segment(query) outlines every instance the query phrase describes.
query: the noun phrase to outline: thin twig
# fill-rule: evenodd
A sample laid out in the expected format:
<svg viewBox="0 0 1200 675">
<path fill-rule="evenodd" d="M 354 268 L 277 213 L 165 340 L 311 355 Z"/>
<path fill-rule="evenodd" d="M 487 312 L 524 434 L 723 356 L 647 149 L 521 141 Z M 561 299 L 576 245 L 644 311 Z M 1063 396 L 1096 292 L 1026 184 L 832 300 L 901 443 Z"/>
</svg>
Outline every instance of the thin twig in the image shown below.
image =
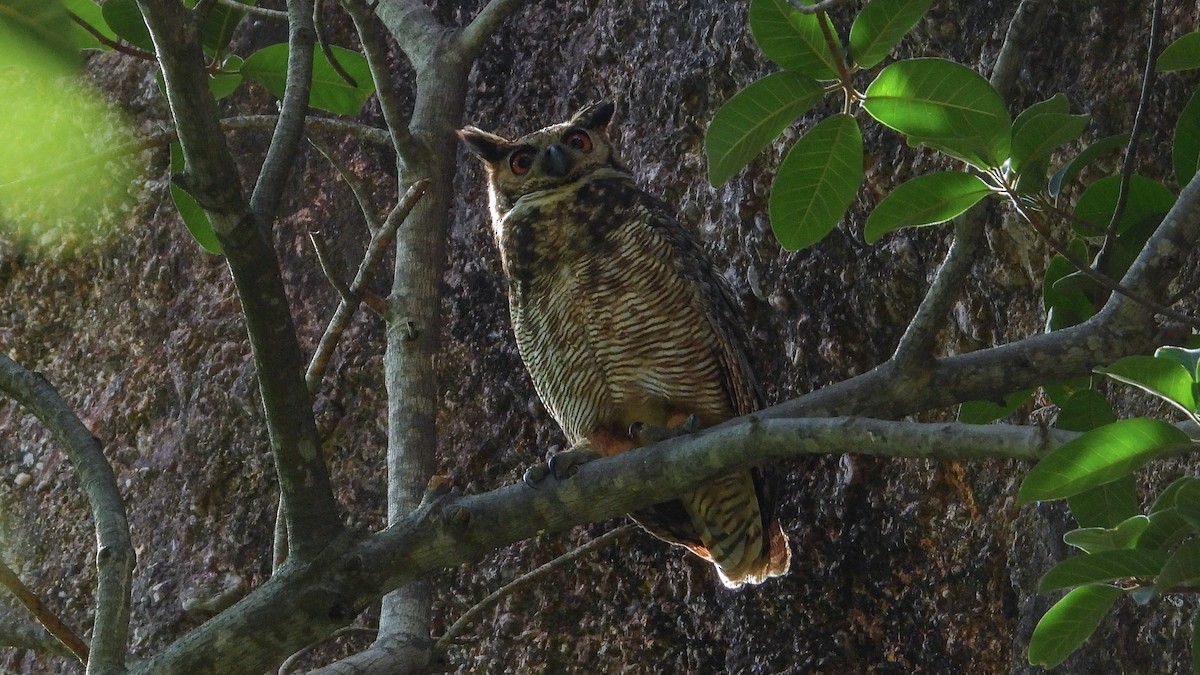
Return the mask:
<svg viewBox="0 0 1200 675">
<path fill-rule="evenodd" d="M 1087 277 L 1109 291 L 1119 294 L 1150 309 L 1156 313 L 1192 326 L 1200 326 L 1200 319 L 1175 310 L 1122 285 L 1094 268 L 1056 240 L 1040 220 L 1025 210 L 1017 197 L 1013 196 L 1012 202 L 1019 213 L 1031 226 L 1039 236 L 1049 244 L 1051 248 Z"/>
<path fill-rule="evenodd" d="M 215 0 L 219 4 L 245 12 L 257 16 L 274 20 L 286 21 L 288 17 L 287 12 L 283 11 L 260 7 L 254 5 L 246 4 L 237 0 Z"/>
<path fill-rule="evenodd" d="M 429 186 L 429 180 L 421 180 L 411 186 L 388 216 L 384 223 L 372 236 L 354 279 L 349 286 L 349 298 L 343 296 L 321 339 L 310 361 L 305 377 L 308 390 L 313 393 L 323 378 L 330 358 L 361 299 L 370 277 L 395 233 Z"/>
<path fill-rule="evenodd" d="M 327 280 L 339 295 L 343 303 L 356 303 L 357 301 L 350 289 L 340 278 L 332 267 L 327 248 L 319 232 L 311 230 L 308 234 L 318 259 L 319 264 Z"/>
<path fill-rule="evenodd" d="M 1155 78 L 1155 67 L 1161 30 L 1162 0 L 1154 0 L 1151 12 L 1151 24 L 1148 50 L 1139 102 L 1124 159 L 1117 201 L 1111 220 L 1106 230 L 1105 239 L 1100 251 L 1096 258 L 1096 267 L 1102 270 L 1115 244 L 1118 226 L 1127 204 L 1131 178 L 1134 167 L 1139 139 L 1145 120 Z"/>
<path fill-rule="evenodd" d="M 570 563 L 587 554 L 611 543 L 617 539 L 635 530 L 636 526 L 632 524 L 627 524 L 610 531 L 520 576 L 482 599 L 456 620 L 436 642 L 436 649 L 443 651 L 472 623 L 501 600 L 553 571 Z"/>
<path fill-rule="evenodd" d="M 322 640 L 308 645 L 288 657 L 280 666 L 278 670 L 278 675 L 288 675 L 296 666 L 302 657 L 317 647 L 340 637 L 356 634 L 364 634 L 373 635 L 377 634 L 378 629 L 361 626 L 346 626 L 336 630 Z"/>
<path fill-rule="evenodd" d="M 324 142 L 309 137 L 308 141 L 331 165 L 342 179 L 346 182 L 355 198 L 366 223 L 369 232 L 374 233 L 381 226 L 372 209 L 366 184 L 343 163 Z"/>
<path fill-rule="evenodd" d="M 86 643 L 53 612 L 45 606 L 37 595 L 22 583 L 14 571 L 0 560 L 0 584 L 12 593 L 15 598 L 33 614 L 35 618 L 83 664 L 87 663 L 89 656 L 89 649 Z"/>
<path fill-rule="evenodd" d="M 321 11 L 324 0 L 315 0 L 314 5 L 313 22 L 317 43 L 335 73 L 352 88 L 357 88 L 358 84 L 356 79 L 348 73 L 337 58 L 325 37 L 323 19 Z"/>
<path fill-rule="evenodd" d="M 112 40 L 86 21 L 73 12 L 68 11 L 69 18 L 91 35 L 101 44 L 118 52 L 143 60 L 154 61 L 155 57 L 154 53 L 122 42 Z"/>
</svg>

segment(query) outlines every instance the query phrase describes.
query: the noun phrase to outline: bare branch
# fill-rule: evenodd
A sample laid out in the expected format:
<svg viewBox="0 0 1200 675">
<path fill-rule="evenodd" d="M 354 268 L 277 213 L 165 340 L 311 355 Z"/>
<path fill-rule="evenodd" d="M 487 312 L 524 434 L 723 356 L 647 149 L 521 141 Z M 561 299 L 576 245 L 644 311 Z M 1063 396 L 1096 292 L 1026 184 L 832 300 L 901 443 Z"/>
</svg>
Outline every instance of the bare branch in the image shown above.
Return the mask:
<svg viewBox="0 0 1200 675">
<path fill-rule="evenodd" d="M 350 189 L 354 196 L 368 229 L 372 234 L 379 229 L 380 225 L 371 205 L 369 197 L 369 191 L 364 181 L 350 170 L 325 143 L 310 137 L 309 142 L 330 164 Z"/>
<path fill-rule="evenodd" d="M 328 642 L 341 637 L 358 634 L 365 634 L 374 635 L 378 633 L 377 629 L 361 626 L 346 626 L 335 631 L 322 640 L 309 645 L 298 651 L 283 662 L 278 669 L 278 675 L 287 675 L 293 671 L 301 658 L 317 647 Z"/>
<path fill-rule="evenodd" d="M 482 599 L 456 620 L 436 642 L 436 649 L 444 651 L 472 623 L 501 600 L 555 570 L 575 561 L 579 558 L 607 545 L 637 529 L 635 525 L 627 524 L 610 531 L 518 577 Z"/>
<path fill-rule="evenodd" d="M 25 624 L 6 619 L 0 619 L 0 646 L 24 649 L 54 654 L 59 656 L 72 657 L 72 652 L 68 649 L 42 626 L 38 624 Z"/>
<path fill-rule="evenodd" d="M 978 205 L 954 220 L 954 240 L 934 280 L 909 324 L 892 358 L 902 372 L 925 367 L 934 357 L 936 336 L 955 299 L 959 296 L 982 242 L 986 223 L 985 207 Z M 1040 24 L 1034 15 L 1037 3 L 1030 0 L 1021 0 L 1010 23 L 990 78 L 991 85 L 1006 99 L 1010 97 L 1016 85 L 1021 61 L 1028 52 L 1027 45 L 1037 33 L 1036 29 Z"/>
<path fill-rule="evenodd" d="M 41 625 L 69 650 L 82 664 L 87 664 L 89 649 L 82 639 L 53 612 L 46 607 L 38 596 L 20 581 L 15 572 L 0 561 L 0 585 L 7 589 L 19 602 L 31 612 Z"/>
<path fill-rule="evenodd" d="M 420 181 L 409 188 L 382 226 L 374 232 L 354 278 L 330 321 L 309 364 L 306 374 L 306 383 L 310 392 L 315 391 L 323 377 L 329 361 L 336 346 L 362 298 L 366 286 L 396 231 L 428 188 L 430 181 Z"/>
<path fill-rule="evenodd" d="M 364 0 L 341 0 L 354 23 L 376 86 L 376 96 L 396 150 L 401 161 L 407 164 L 415 164 L 420 156 L 419 147 L 411 136 L 406 117 L 401 113 L 403 107 L 401 94 L 391 78 L 391 68 L 387 60 L 387 42 L 381 22 Z"/>
<path fill-rule="evenodd" d="M 485 43 L 495 32 L 514 12 L 525 4 L 526 0 L 490 0 L 476 16 L 460 33 L 458 39 L 458 48 L 470 59 L 475 59 Z"/>
<path fill-rule="evenodd" d="M 1102 269 L 1107 261 L 1116 242 L 1117 230 L 1128 200 L 1131 177 L 1133 173 L 1137 150 L 1155 79 L 1155 69 L 1161 32 L 1162 0 L 1154 0 L 1151 10 L 1151 23 L 1149 41 L 1140 97 L 1123 162 L 1117 201 L 1112 216 L 1105 233 L 1105 238 L 1100 251 L 1096 257 L 1096 269 Z"/>
<path fill-rule="evenodd" d="M 216 107 L 205 81 L 199 28 L 182 5 L 171 0 L 137 0 L 156 48 L 188 172 L 175 178 L 206 211 L 225 254 L 239 296 L 263 400 L 269 437 L 286 509 L 290 559 L 302 561 L 320 553 L 343 529 L 318 438 L 311 400 L 303 381 L 304 359 L 299 346 L 275 250 L 268 238 L 266 218 L 273 217 L 279 185 L 264 189 L 254 210 L 246 203 L 237 169 L 220 127 Z M 299 82 L 285 97 L 285 112 L 299 106 L 300 112 L 285 121 L 282 114 L 265 164 L 286 172 L 274 164 L 295 154 L 288 150 L 290 129 L 300 130 L 307 93 L 299 103 L 295 98 L 306 85 Z M 294 16 L 293 36 L 300 47 L 306 42 L 311 63 L 311 34 L 304 36 L 303 24 L 311 21 L 311 6 L 295 0 L 288 10 L 294 14 L 308 13 L 307 18 Z M 293 50 L 288 78 L 308 80 L 294 65 L 303 59 Z M 274 179 L 263 176 L 259 182 L 262 187 Z"/>
<path fill-rule="evenodd" d="M 269 230 L 276 216 L 288 176 L 295 162 L 303 132 L 312 82 L 314 43 L 317 35 L 313 20 L 313 0 L 288 0 L 289 31 L 287 71 L 284 94 L 280 104 L 279 118 L 251 197 L 250 206 L 258 221 L 259 226 Z"/>
<path fill-rule="evenodd" d="M 328 251 L 319 232 L 309 231 L 309 237 L 317 256 L 319 265 L 327 280 L 345 303 L 354 302 L 353 295 L 347 285 L 341 280 L 329 259 Z"/>
<path fill-rule="evenodd" d="M 244 3 L 237 0 L 216 0 L 216 3 L 245 12 L 249 14 L 273 20 L 285 21 L 289 18 L 287 12 L 265 8 L 254 5 Z"/>
<path fill-rule="evenodd" d="M 374 11 L 415 69 L 423 70 L 434 56 L 438 42 L 448 29 L 436 19 L 430 9 L 420 0 L 378 0 L 374 5 Z"/>
<path fill-rule="evenodd" d="M 112 468 L 102 453 L 99 442 L 88 430 L 54 388 L 42 376 L 30 372 L 0 352 L 0 390 L 12 397 L 41 420 L 65 449 L 87 497 L 96 529 L 97 545 L 96 565 L 98 578 L 91 658 L 88 662 L 88 673 L 117 671 L 123 668 L 127 650 L 130 610 L 130 593 L 135 555 L 132 547 L 125 509 Z"/>
</svg>

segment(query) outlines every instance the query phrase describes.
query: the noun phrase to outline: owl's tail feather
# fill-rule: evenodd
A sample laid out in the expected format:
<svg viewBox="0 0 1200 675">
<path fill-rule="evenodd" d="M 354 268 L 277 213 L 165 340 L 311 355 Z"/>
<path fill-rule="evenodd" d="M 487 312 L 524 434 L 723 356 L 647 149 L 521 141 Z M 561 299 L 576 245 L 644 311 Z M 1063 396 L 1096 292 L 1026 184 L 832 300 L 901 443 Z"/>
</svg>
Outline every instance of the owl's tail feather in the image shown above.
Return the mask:
<svg viewBox="0 0 1200 675">
<path fill-rule="evenodd" d="M 751 470 L 743 470 L 722 477 L 684 497 L 683 502 L 702 545 L 689 547 L 699 555 L 713 562 L 724 585 L 735 588 L 748 583 L 758 585 L 769 578 L 786 574 L 790 564 L 790 550 L 787 538 L 779 523 L 773 519 L 769 505 L 760 504 L 762 494 Z"/>
</svg>

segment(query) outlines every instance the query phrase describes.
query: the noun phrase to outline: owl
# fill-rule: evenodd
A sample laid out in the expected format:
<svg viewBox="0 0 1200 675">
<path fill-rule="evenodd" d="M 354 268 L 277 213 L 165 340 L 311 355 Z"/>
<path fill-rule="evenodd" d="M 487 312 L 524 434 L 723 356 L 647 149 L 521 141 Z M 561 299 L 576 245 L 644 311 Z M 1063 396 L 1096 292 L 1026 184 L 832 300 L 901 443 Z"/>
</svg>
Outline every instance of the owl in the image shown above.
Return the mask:
<svg viewBox="0 0 1200 675">
<path fill-rule="evenodd" d="M 731 293 L 696 239 L 678 221 L 672 209 L 638 187 L 606 133 L 615 106 L 609 101 L 586 106 L 568 120 L 512 140 L 468 126 L 458 135 L 484 165 L 488 179 L 491 225 L 507 282 L 512 324 L 519 350 L 544 405 L 563 430 L 572 447 L 549 462 L 556 476 L 578 461 L 624 452 L 660 439 L 753 412 L 761 406 L 761 396 L 746 359 L 744 335 Z M 630 514 L 644 529 L 713 563 L 726 587 L 759 582 L 786 573 L 791 558 L 787 538 L 774 516 L 772 491 L 758 469 L 742 469 L 723 476 L 685 496 Z"/>
</svg>

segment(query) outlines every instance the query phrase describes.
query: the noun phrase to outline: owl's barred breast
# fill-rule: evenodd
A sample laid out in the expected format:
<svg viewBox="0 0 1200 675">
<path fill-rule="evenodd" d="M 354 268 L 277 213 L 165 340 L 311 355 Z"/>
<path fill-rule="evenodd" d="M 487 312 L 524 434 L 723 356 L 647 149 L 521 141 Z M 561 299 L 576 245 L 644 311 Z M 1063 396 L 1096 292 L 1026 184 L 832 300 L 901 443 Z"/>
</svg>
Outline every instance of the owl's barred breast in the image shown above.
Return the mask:
<svg viewBox="0 0 1200 675">
<path fill-rule="evenodd" d="M 706 260 L 686 260 L 690 251 L 676 246 L 679 225 L 662 215 L 660 205 L 635 186 L 627 173 L 597 174 L 594 178 L 525 197 L 503 219 L 499 238 L 506 269 L 512 283 L 508 296 L 518 345 L 538 392 L 573 444 L 600 431 L 619 433 L 635 422 L 666 426 L 673 415 L 696 413 L 705 426 L 736 415 L 733 404 L 721 384 L 719 337 L 700 314 L 695 289 L 681 273 L 681 266 L 707 264 Z"/>
</svg>

